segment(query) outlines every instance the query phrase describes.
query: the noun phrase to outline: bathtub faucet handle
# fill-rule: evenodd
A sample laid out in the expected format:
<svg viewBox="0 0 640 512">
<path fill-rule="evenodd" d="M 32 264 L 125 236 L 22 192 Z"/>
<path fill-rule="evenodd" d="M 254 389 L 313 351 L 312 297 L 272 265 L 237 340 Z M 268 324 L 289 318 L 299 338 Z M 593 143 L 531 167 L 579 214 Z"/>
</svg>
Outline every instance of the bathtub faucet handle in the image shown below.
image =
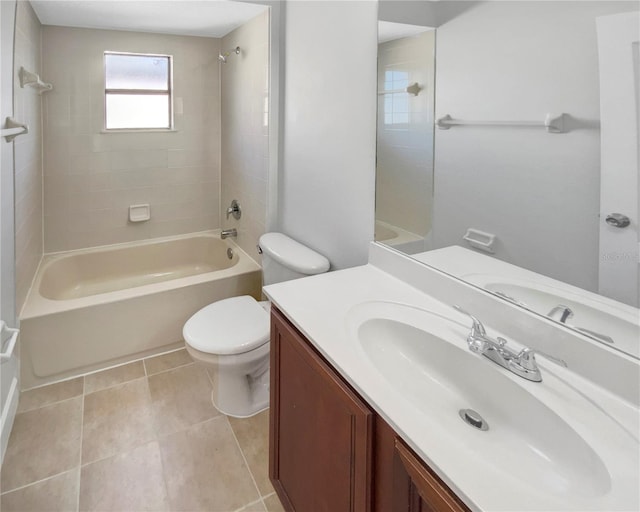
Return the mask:
<svg viewBox="0 0 640 512">
<path fill-rule="evenodd" d="M 231 203 L 230 207 L 227 208 L 226 213 L 226 217 L 228 220 L 230 215 L 233 215 L 234 219 L 239 220 L 241 217 L 241 209 L 239 204 L 237 200 L 233 199 Z"/>
</svg>

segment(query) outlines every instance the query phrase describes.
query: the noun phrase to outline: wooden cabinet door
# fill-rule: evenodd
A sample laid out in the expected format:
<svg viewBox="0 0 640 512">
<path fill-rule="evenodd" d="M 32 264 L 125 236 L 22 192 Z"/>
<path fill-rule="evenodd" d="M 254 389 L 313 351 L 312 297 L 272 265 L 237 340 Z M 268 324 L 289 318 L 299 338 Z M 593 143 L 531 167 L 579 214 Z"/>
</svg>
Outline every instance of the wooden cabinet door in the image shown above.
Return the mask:
<svg viewBox="0 0 640 512">
<path fill-rule="evenodd" d="M 393 499 L 394 503 L 393 511 L 420 512 L 464 512 L 470 510 L 452 492 L 400 439 L 396 437 L 395 444 L 395 450 L 394 471 L 398 477 L 394 479 Z"/>
<path fill-rule="evenodd" d="M 272 309 L 271 338 L 271 402 L 270 425 L 270 477 L 286 510 L 300 512 L 369 512 L 371 505 L 372 412 L 367 407 L 276 309 Z"/>
<path fill-rule="evenodd" d="M 374 512 L 470 512 L 464 504 L 403 442 L 394 430 L 380 416 L 376 416 L 375 421 L 374 480 Z"/>
</svg>

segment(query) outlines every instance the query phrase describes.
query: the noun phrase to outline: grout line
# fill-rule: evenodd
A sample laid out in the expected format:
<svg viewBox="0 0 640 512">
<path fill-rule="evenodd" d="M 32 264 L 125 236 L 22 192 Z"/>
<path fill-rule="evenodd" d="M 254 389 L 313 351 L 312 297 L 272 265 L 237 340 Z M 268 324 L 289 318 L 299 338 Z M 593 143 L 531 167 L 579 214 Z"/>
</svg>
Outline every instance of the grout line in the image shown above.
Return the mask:
<svg viewBox="0 0 640 512">
<path fill-rule="evenodd" d="M 135 378 L 125 381 L 92 391 L 84 395 L 85 397 L 88 396 L 101 392 L 114 389 L 114 388 L 123 387 L 123 386 L 147 378 L 144 376 L 140 376 Z"/>
<path fill-rule="evenodd" d="M 83 375 L 83 393 L 81 409 L 81 416 L 80 435 L 79 458 L 79 462 L 77 484 L 77 490 L 76 511 L 79 511 L 81 483 L 82 465 L 83 440 L 84 434 L 84 415 L 85 397 L 84 393 L 85 389 L 85 380 Z"/>
<path fill-rule="evenodd" d="M 266 506 L 264 503 L 262 498 L 259 498 L 259 499 L 252 502 L 246 504 L 238 509 L 237 509 L 233 512 L 242 512 L 244 511 L 249 507 L 258 503 L 262 503 L 263 506 L 266 510 Z"/>
<path fill-rule="evenodd" d="M 74 467 L 44 478 L 36 481 L 34 481 L 16 488 L 0 493 L 0 496 L 4 496 L 13 492 L 18 491 L 37 484 L 47 481 L 64 474 L 69 473 L 75 470 L 79 470 L 79 467 Z"/>
<path fill-rule="evenodd" d="M 123 455 L 128 454 L 133 451 L 148 444 L 155 442 L 159 442 L 157 438 L 153 438 L 155 439 L 150 439 L 131 446 L 125 449 L 94 460 L 89 461 L 85 463 L 81 464 L 80 469 L 84 468 L 91 465 L 113 458 Z"/>
<path fill-rule="evenodd" d="M 150 377 L 171 371 L 181 368 L 183 368 L 191 365 L 195 365 L 194 361 L 191 362 L 179 365 L 178 366 L 159 371 L 157 372 L 146 376 Z"/>
<path fill-rule="evenodd" d="M 217 420 L 226 416 L 220 412 L 218 415 L 199 422 L 193 424 L 175 431 L 159 435 L 156 432 L 157 440 L 158 441 L 178 433 L 186 431 L 194 427 L 199 426 L 211 421 Z"/>
<path fill-rule="evenodd" d="M 22 411 L 16 413 L 16 415 L 21 414 L 23 414 L 31 412 L 47 407 L 60 404 L 67 401 L 78 398 L 83 396 L 84 393 L 81 393 L 74 396 L 53 402 L 44 404 L 33 408 Z M 83 387 L 84 389 L 84 385 L 83 383 Z"/>
<path fill-rule="evenodd" d="M 262 496 L 258 486 L 255 478 L 247 460 L 234 430 L 227 416 L 223 415 L 226 420 L 229 427 L 235 440 L 244 462 L 250 475 L 258 495 L 262 500 Z"/>
<path fill-rule="evenodd" d="M 168 506 L 168 510 L 172 510 L 172 497 L 170 494 L 170 487 L 168 483 L 168 478 L 163 455 L 162 442 L 162 438 L 167 436 L 160 436 L 156 425 L 154 409 L 148 380 L 147 376 L 147 388 L 149 395 L 150 405 L 152 420 L 152 427 L 157 445 L 160 458 L 160 466 L 162 475 L 162 479 L 165 491 L 166 501 Z"/>
<path fill-rule="evenodd" d="M 172 500 L 170 495 L 168 482 L 167 475 L 165 469 L 165 463 L 163 459 L 162 449 L 159 438 L 154 442 L 156 442 L 158 446 L 158 450 L 160 457 L 160 465 L 162 476 L 162 480 L 164 485 L 165 491 L 166 500 L 170 511 L 172 508 Z"/>
</svg>

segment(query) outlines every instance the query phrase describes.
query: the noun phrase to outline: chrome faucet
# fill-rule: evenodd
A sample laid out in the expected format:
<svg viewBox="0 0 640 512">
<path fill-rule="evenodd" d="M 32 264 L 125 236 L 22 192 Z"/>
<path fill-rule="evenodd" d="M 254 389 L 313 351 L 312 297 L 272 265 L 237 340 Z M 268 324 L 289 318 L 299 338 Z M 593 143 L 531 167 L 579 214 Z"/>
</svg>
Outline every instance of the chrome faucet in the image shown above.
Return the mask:
<svg viewBox="0 0 640 512">
<path fill-rule="evenodd" d="M 456 304 L 454 308 L 470 317 L 472 321 L 471 331 L 467 337 L 467 342 L 470 350 L 475 353 L 481 354 L 502 367 L 521 377 L 534 382 L 541 382 L 542 378 L 540 370 L 534 356 L 538 354 L 562 366 L 568 367 L 565 361 L 535 349 L 525 348 L 517 352 L 506 346 L 508 341 L 498 336 L 495 340 L 486 334 L 486 330 L 480 321 Z"/>
<path fill-rule="evenodd" d="M 568 306 L 560 304 L 551 309 L 547 316 L 552 319 L 557 320 L 562 323 L 566 323 L 568 319 L 574 316 L 574 313 Z"/>
<path fill-rule="evenodd" d="M 547 315 L 550 319 L 559 321 L 561 323 L 566 324 L 566 321 L 574 316 L 574 312 L 566 305 L 558 305 L 553 308 L 550 311 Z M 572 328 L 583 334 L 585 334 L 599 341 L 605 342 L 610 344 L 614 344 L 613 338 L 609 336 L 590 329 L 571 325 Z"/>
<path fill-rule="evenodd" d="M 230 206 L 226 209 L 226 217 L 228 220 L 231 215 L 235 218 L 233 219 L 239 220 L 241 217 L 241 209 L 239 204 L 237 200 L 233 199 Z"/>
<path fill-rule="evenodd" d="M 229 237 L 237 238 L 237 231 L 234 227 L 230 229 L 222 230 L 221 233 L 221 239 L 225 239 Z"/>
</svg>

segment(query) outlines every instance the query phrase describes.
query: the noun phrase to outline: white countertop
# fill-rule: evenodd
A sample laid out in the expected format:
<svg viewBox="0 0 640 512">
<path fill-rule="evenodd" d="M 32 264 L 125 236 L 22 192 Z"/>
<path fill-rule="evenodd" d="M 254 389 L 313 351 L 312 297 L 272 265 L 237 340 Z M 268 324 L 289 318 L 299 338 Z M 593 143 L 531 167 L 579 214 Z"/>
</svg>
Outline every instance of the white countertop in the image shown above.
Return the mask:
<svg viewBox="0 0 640 512">
<path fill-rule="evenodd" d="M 539 398 L 548 402 L 558 415 L 571 416 L 569 424 L 589 443 L 602 459 L 612 475 L 613 489 L 595 496 L 589 489 L 560 492 L 544 483 L 519 478 L 518 461 L 498 456 L 491 460 L 478 456 L 468 439 L 445 429 L 433 429 L 434 418 L 428 418 L 400 396 L 397 390 L 381 377 L 375 367 L 365 362 L 357 341 L 348 331 L 346 319 L 350 310 L 356 305 L 371 301 L 397 302 L 432 311 L 470 325 L 450 307 L 370 264 L 362 266 L 268 286 L 263 289 L 271 300 L 312 343 L 325 358 L 432 468 L 472 510 L 637 510 L 640 506 L 638 484 L 640 480 L 639 414 L 637 407 L 569 370 L 539 360 L 544 376 L 544 383 L 531 383 L 505 372 Z M 478 356 L 478 364 L 495 365 L 488 359 Z M 577 391 L 568 393 L 554 391 L 567 388 L 567 384 Z M 488 332 L 493 335 L 499 334 L 488 325 Z M 623 459 L 625 463 L 614 462 Z"/>
</svg>

